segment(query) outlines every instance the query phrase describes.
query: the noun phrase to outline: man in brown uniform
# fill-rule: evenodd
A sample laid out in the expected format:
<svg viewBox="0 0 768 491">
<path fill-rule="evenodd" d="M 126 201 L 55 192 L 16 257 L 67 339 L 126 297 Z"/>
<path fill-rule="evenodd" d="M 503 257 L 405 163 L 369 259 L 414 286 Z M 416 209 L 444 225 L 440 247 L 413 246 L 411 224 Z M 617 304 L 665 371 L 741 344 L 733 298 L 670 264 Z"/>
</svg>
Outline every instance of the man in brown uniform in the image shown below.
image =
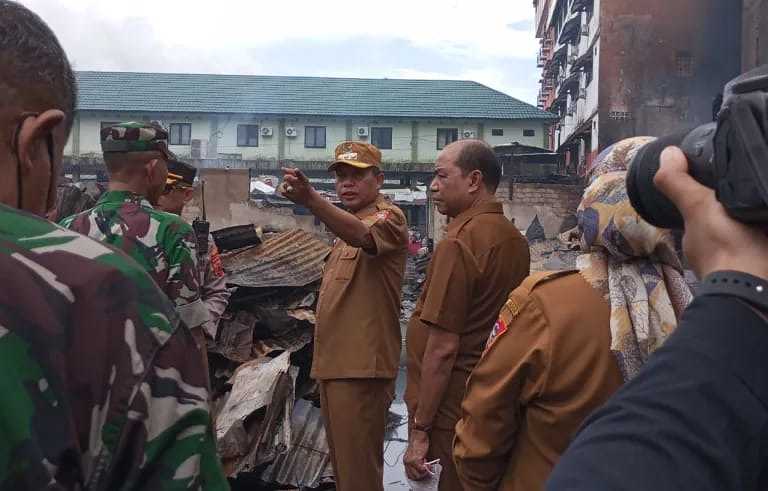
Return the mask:
<svg viewBox="0 0 768 491">
<path fill-rule="evenodd" d="M 464 140 L 447 146 L 438 157 L 431 187 L 432 197 L 439 211 L 451 218 L 445 238 L 438 244 L 431 262 L 424 288 L 408 327 L 407 338 L 407 385 L 405 397 L 409 412 L 409 446 L 404 459 L 407 476 L 412 479 L 424 479 L 428 474 L 426 460 L 439 459 L 443 469 L 439 490 L 461 490 L 452 460 L 452 441 L 467 378 L 479 359 L 498 314 L 508 295 L 529 273 L 530 258 L 528 244 L 515 227 L 504 217 L 502 206 L 494 197 L 501 175 L 501 168 L 491 148 L 483 142 L 476 140 Z"/>
<path fill-rule="evenodd" d="M 338 236 L 326 265 L 318 303 L 312 375 L 320 384 L 322 410 L 336 478 L 336 486 L 339 491 L 383 491 L 383 444 L 389 406 L 394 396 L 394 385 L 401 349 L 399 319 L 401 290 L 407 253 L 407 225 L 404 213 L 379 193 L 384 180 L 380 169 L 381 153 L 375 146 L 360 142 L 344 142 L 335 149 L 336 159 L 329 169 L 336 173 L 336 192 L 349 212 L 344 211 L 323 198 L 313 189 L 304 175 L 297 169 L 286 169 L 281 191 L 289 199 L 308 208 Z"/>
<path fill-rule="evenodd" d="M 456 427 L 455 460 L 464 491 L 487 490 L 522 491 L 542 489 L 551 469 L 586 416 L 605 402 L 622 383 L 622 377 L 611 349 L 611 334 L 608 328 L 610 308 L 608 303 L 577 271 L 534 274 L 512 293 L 504 306 L 484 354 L 468 381 L 461 420 Z"/>
</svg>

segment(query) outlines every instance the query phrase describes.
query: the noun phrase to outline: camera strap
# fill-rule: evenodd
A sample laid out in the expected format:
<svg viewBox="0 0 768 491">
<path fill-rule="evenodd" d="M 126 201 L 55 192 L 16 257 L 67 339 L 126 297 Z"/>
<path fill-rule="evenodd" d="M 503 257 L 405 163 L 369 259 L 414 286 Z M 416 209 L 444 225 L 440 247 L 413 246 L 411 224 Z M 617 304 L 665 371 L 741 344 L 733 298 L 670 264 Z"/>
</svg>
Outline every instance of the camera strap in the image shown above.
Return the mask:
<svg viewBox="0 0 768 491">
<path fill-rule="evenodd" d="M 725 295 L 737 297 L 749 303 L 763 312 L 768 312 L 768 281 L 746 273 L 734 271 L 717 271 L 706 276 L 702 282 L 696 296 L 719 295 Z"/>
</svg>

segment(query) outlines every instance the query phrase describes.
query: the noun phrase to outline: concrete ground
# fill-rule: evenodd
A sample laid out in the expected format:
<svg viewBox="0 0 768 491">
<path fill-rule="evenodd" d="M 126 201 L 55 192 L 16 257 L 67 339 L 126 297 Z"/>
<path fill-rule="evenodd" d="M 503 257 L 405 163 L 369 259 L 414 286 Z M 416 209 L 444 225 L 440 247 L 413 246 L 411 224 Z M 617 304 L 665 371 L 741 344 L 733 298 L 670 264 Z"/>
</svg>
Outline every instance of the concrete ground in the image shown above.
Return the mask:
<svg viewBox="0 0 768 491">
<path fill-rule="evenodd" d="M 388 435 L 385 441 L 384 468 L 384 489 L 387 491 L 406 491 L 410 489 L 407 483 L 402 461 L 403 456 L 407 447 L 407 440 L 408 436 L 407 425 L 407 411 L 403 397 L 405 386 L 405 366 L 401 364 L 396 384 L 396 397 L 390 409 L 403 417 L 399 427 L 392 434 Z"/>
</svg>

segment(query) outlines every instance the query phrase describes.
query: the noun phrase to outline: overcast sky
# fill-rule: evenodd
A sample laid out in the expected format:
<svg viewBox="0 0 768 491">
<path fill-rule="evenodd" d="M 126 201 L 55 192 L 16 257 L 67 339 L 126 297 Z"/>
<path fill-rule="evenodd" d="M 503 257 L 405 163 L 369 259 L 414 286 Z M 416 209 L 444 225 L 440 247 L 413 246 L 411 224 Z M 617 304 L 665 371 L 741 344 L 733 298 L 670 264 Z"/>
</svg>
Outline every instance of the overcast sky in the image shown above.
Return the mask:
<svg viewBox="0 0 768 491">
<path fill-rule="evenodd" d="M 535 103 L 539 76 L 535 64 L 537 45 L 532 28 L 534 13 L 531 0 L 357 0 L 216 0 L 212 1 L 188 0 L 20 0 L 44 18 L 58 35 L 76 69 L 201 73 L 450 79 L 474 80 L 530 103 Z"/>
</svg>

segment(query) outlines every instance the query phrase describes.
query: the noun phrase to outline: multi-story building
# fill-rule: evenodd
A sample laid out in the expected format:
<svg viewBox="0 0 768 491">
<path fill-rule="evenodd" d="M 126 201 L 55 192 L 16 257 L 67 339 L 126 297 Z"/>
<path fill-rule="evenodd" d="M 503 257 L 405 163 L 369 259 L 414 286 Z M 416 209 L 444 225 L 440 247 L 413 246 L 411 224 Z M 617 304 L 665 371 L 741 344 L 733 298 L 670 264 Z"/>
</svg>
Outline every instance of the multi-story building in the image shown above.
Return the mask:
<svg viewBox="0 0 768 491">
<path fill-rule="evenodd" d="M 99 132 L 104 125 L 125 120 L 157 121 L 169 130 L 171 148 L 178 156 L 195 161 L 201 167 L 221 166 L 247 168 L 287 161 L 309 168 L 316 164 L 324 168 L 338 143 L 345 140 L 359 140 L 373 143 L 381 149 L 385 163 L 388 167 L 404 168 L 433 163 L 440 149 L 457 139 L 480 138 L 492 145 L 518 143 L 541 147 L 553 116 L 529 104 L 475 82 L 460 81 L 249 76 L 109 72 L 78 72 L 80 96 L 71 138 L 65 150 L 68 160 L 77 161 L 100 155 Z"/>
<path fill-rule="evenodd" d="M 768 49 L 766 41 L 768 38 L 768 2 L 761 0 L 743 0 L 743 48 L 742 67 L 744 71 L 752 69 L 758 66 L 768 63 Z"/>
<path fill-rule="evenodd" d="M 713 102 L 725 83 L 740 72 L 742 7 L 740 0 L 535 0 L 537 37 L 542 41 L 539 62 L 542 72 L 538 106 L 560 116 L 558 123 L 552 126 L 549 136 L 549 146 L 564 154 L 568 168 L 584 173 L 599 152 L 609 145 L 629 136 L 644 135 L 658 136 L 711 120 Z"/>
</svg>

